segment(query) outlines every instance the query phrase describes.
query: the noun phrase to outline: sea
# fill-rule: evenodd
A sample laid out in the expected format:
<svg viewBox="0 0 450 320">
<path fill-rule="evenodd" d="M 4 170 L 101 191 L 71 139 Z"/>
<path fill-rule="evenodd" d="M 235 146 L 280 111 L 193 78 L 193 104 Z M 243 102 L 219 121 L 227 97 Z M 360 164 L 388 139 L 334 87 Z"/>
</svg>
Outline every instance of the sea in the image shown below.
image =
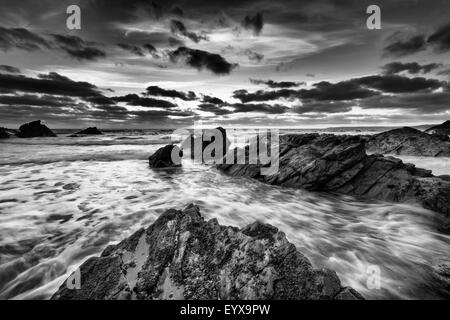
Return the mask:
<svg viewBox="0 0 450 320">
<path fill-rule="evenodd" d="M 336 271 L 344 286 L 351 286 L 368 299 L 445 299 L 450 297 L 449 287 L 435 275 L 435 268 L 441 264 L 450 262 L 450 235 L 439 232 L 433 218 L 436 213 L 411 204 L 396 204 L 378 201 L 364 201 L 347 196 L 342 196 L 267 185 L 251 179 L 227 176 L 214 168 L 184 159 L 182 168 L 174 170 L 154 170 L 148 167 L 148 157 L 159 148 L 171 142 L 171 130 L 110 130 L 99 136 L 69 137 L 76 130 L 55 130 L 59 137 L 0 140 L 0 299 L 49 299 L 66 278 L 88 258 L 100 254 L 107 245 L 117 243 L 141 228 L 149 227 L 161 213 L 170 208 L 181 209 L 190 203 L 198 204 L 205 219 L 217 218 L 220 224 L 243 227 L 257 220 L 272 224 L 284 232 L 289 240 L 318 268 L 329 268 Z M 400 157 L 405 161 L 432 170 L 435 175 L 450 174 L 450 158 Z M 339 134 L 377 134 L 377 129 L 349 128 L 318 130 L 283 129 L 281 133 L 325 132 Z"/>
</svg>

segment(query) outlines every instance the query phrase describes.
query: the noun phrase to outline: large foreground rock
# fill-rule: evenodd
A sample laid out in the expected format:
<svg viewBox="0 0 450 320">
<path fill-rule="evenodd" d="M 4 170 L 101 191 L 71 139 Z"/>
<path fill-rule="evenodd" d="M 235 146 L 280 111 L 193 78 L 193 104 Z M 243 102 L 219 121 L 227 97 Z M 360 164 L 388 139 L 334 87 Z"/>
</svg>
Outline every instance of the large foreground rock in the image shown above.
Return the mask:
<svg viewBox="0 0 450 320">
<path fill-rule="evenodd" d="M 149 166 L 152 168 L 160 168 L 181 167 L 181 158 L 183 155 L 183 153 L 179 147 L 174 145 L 167 145 L 159 149 L 155 153 L 149 157 Z M 180 157 L 174 157 L 173 154 L 176 154 Z"/>
<path fill-rule="evenodd" d="M 279 170 L 270 175 L 261 175 L 261 166 L 266 164 L 225 164 L 216 166 L 221 170 L 231 175 L 251 177 L 270 184 L 299 188 L 315 191 L 333 192 L 370 199 L 376 199 L 394 202 L 404 202 L 417 203 L 426 208 L 442 213 L 442 217 L 448 223 L 450 216 L 450 182 L 432 175 L 431 171 L 418 168 L 411 164 L 405 164 L 399 159 L 392 157 L 385 157 L 378 154 L 366 155 L 364 141 L 360 137 L 311 134 L 300 134 L 298 135 L 288 135 L 280 137 L 280 149 Z"/>
<path fill-rule="evenodd" d="M 403 128 L 395 129 L 372 136 L 366 143 L 366 148 L 369 153 L 376 153 L 402 155 L 419 156 L 446 157 L 450 157 L 450 138 L 447 136 L 429 134 L 410 127 L 405 127 Z"/>
<path fill-rule="evenodd" d="M 42 137 L 56 137 L 56 134 L 51 131 L 48 127 L 42 124 L 40 120 L 38 120 L 22 125 L 19 129 L 19 133 L 18 131 L 17 136 L 21 138 Z"/>
<path fill-rule="evenodd" d="M 145 230 L 140 230 L 117 245 L 106 248 L 100 257 L 90 258 L 80 267 L 81 275 L 81 290 L 70 290 L 64 283 L 51 299 L 246 299 L 356 299 L 363 298 L 351 288 L 343 288 L 335 272 L 325 269 L 314 269 L 306 257 L 296 250 L 295 246 L 288 242 L 284 234 L 272 226 L 256 222 L 240 230 L 234 227 L 227 227 L 219 225 L 216 219 L 205 221 L 200 214 L 198 207 L 190 205 L 182 211 L 171 209 L 162 214 L 155 223 Z"/>
<path fill-rule="evenodd" d="M 444 135 L 450 135 L 450 120 L 448 120 L 443 123 L 439 125 L 435 126 L 432 127 L 424 131 L 431 134 Z"/>
</svg>

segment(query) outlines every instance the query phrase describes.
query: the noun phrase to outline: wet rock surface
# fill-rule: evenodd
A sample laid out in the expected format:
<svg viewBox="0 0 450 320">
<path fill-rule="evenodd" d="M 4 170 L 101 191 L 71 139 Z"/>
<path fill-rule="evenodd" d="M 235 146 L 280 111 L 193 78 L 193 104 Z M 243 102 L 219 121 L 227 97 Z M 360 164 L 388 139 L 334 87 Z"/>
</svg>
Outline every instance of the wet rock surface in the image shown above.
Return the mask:
<svg viewBox="0 0 450 320">
<path fill-rule="evenodd" d="M 431 134 L 443 135 L 448 136 L 450 135 L 450 120 L 448 120 L 443 123 L 439 125 L 435 126 L 432 127 L 424 131 Z"/>
<path fill-rule="evenodd" d="M 207 156 L 216 157 L 216 150 L 214 146 L 220 147 L 220 151 L 224 155 L 227 153 L 231 144 L 230 140 L 228 138 L 227 133 L 225 129 L 221 127 L 218 127 L 212 130 L 210 129 L 204 129 L 201 136 L 190 135 L 186 140 L 181 143 L 181 148 L 188 153 L 191 159 L 195 159 L 203 162 L 210 159 L 204 159 L 203 154 L 206 148 L 210 147 L 212 153 L 206 152 Z M 220 137 L 222 143 L 218 143 L 212 144 L 216 141 L 216 136 Z"/>
<path fill-rule="evenodd" d="M 149 158 L 149 166 L 152 168 L 160 168 L 181 167 L 181 158 L 183 153 L 178 146 L 172 145 L 167 145 L 159 149 L 152 155 Z M 175 160 L 176 158 L 171 156 L 174 154 L 178 154 L 180 158 L 179 161 Z"/>
<path fill-rule="evenodd" d="M 99 257 L 91 258 L 81 265 L 81 290 L 70 290 L 64 282 L 51 299 L 246 299 L 358 299 L 362 298 L 354 289 L 343 287 L 335 272 L 325 269 L 314 269 L 308 259 L 296 250 L 295 246 L 288 242 L 283 232 L 270 225 L 256 222 L 241 229 L 219 225 L 216 219 L 205 221 L 201 215 L 198 207 L 191 204 L 182 211 L 171 209 L 162 214 L 150 227 L 138 231 L 130 237 L 116 245 L 107 247 Z"/>
<path fill-rule="evenodd" d="M 450 181 L 431 175 L 431 171 L 415 167 L 413 164 L 405 164 L 399 159 L 378 154 L 367 155 L 365 149 L 365 141 L 358 136 L 344 136 L 309 134 L 280 136 L 280 148 L 279 169 L 271 175 L 261 175 L 261 167 L 268 164 L 227 164 L 217 165 L 217 168 L 230 175 L 254 178 L 269 184 L 298 188 L 314 191 L 323 191 L 355 196 L 363 198 L 399 202 L 417 203 L 428 209 L 443 213 L 440 217 L 444 219 L 447 226 L 450 218 Z"/>
<path fill-rule="evenodd" d="M 42 124 L 40 120 L 38 120 L 22 125 L 19 129 L 19 133 L 18 131 L 17 136 L 21 138 L 42 137 L 56 137 L 56 134 L 46 126 Z"/>
<path fill-rule="evenodd" d="M 450 157 L 450 139 L 448 136 L 429 134 L 413 128 L 405 127 L 377 134 L 368 139 L 366 145 L 367 151 L 370 153 L 393 154 L 398 155 L 421 156 L 444 157 Z"/>
</svg>

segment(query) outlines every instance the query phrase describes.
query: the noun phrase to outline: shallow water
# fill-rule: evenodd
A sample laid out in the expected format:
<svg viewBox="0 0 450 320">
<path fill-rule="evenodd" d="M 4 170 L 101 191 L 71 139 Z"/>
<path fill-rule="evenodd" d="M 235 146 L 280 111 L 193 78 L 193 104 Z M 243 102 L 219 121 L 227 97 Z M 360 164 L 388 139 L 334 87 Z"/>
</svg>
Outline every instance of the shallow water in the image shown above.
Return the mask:
<svg viewBox="0 0 450 320">
<path fill-rule="evenodd" d="M 127 136 L 111 134 L 105 137 L 75 138 L 12 139 L 7 142 L 0 142 L 0 293 L 1 299 L 45 299 L 50 297 L 69 274 L 86 259 L 101 252 L 109 244 L 121 240 L 140 228 L 148 226 L 166 209 L 174 207 L 181 208 L 191 202 L 197 203 L 206 219 L 216 217 L 221 224 L 241 227 L 258 220 L 272 224 L 285 232 L 289 240 L 318 267 L 327 267 L 336 271 L 344 284 L 352 286 L 368 298 L 448 298 L 450 294 L 432 275 L 432 267 L 442 260 L 450 261 L 450 237 L 436 232 L 433 212 L 412 206 L 379 202 L 362 202 L 350 197 L 320 194 L 266 185 L 253 180 L 225 176 L 213 168 L 185 161 L 181 170 L 149 170 L 146 158 L 168 138 L 161 134 L 150 136 Z M 368 289 L 369 271 L 374 266 L 380 268 L 381 289 Z"/>
</svg>

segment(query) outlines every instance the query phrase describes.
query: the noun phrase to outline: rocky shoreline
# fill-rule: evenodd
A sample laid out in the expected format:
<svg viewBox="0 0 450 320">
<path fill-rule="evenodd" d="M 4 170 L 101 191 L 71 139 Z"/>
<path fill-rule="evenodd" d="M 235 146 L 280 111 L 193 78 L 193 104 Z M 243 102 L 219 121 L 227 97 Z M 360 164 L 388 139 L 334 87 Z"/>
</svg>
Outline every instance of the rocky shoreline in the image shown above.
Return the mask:
<svg viewBox="0 0 450 320">
<path fill-rule="evenodd" d="M 215 166 L 220 170 L 230 175 L 254 178 L 266 183 L 270 184 L 303 189 L 320 192 L 329 192 L 354 196 L 367 199 L 373 199 L 394 202 L 403 202 L 419 204 L 425 208 L 439 212 L 444 220 L 443 229 L 448 229 L 450 225 L 450 182 L 446 179 L 434 176 L 429 170 L 418 168 L 411 164 L 405 164 L 399 159 L 378 154 L 367 155 L 365 147 L 365 140 L 357 136 L 339 136 L 324 134 L 298 134 L 281 136 L 280 141 L 279 169 L 272 175 L 261 175 L 261 168 L 269 165 L 268 163 L 250 164 L 222 164 Z M 248 153 L 248 147 L 244 150 Z"/>
<path fill-rule="evenodd" d="M 138 231 L 118 244 L 107 247 L 100 256 L 89 259 L 80 266 L 80 289 L 69 289 L 65 282 L 53 296 L 55 300 L 74 300 L 185 299 L 191 300 L 208 299 L 233 300 L 238 299 L 263 300 L 270 299 L 364 299 L 361 295 L 352 288 L 342 286 L 336 272 L 326 269 L 314 269 L 308 259 L 296 249 L 294 245 L 287 240 L 285 234 L 271 225 L 256 222 L 241 229 L 220 225 L 216 219 L 205 221 L 196 205 L 190 204 L 183 210 L 170 209 L 165 212 L 150 227 Z"/>
</svg>

